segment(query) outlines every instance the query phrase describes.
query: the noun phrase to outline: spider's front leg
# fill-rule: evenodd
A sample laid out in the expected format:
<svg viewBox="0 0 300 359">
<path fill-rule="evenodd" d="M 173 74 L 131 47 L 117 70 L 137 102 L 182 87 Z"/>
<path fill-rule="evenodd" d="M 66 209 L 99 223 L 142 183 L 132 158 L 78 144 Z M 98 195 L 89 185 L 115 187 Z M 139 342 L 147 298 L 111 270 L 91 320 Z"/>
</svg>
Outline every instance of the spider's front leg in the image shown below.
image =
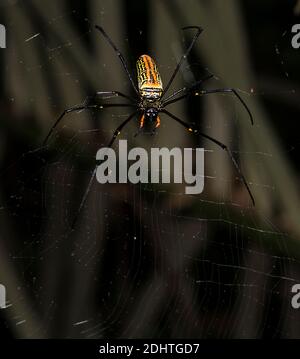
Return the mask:
<svg viewBox="0 0 300 359">
<path fill-rule="evenodd" d="M 200 86 L 201 82 L 200 80 L 199 82 L 197 82 L 189 88 L 183 88 L 175 92 L 175 95 L 172 95 L 169 97 L 170 99 L 163 102 L 163 106 L 165 107 L 173 103 L 175 103 L 181 100 L 190 96 L 200 96 L 219 93 L 228 94 L 233 94 L 238 100 L 244 108 L 248 114 L 250 121 L 252 125 L 254 124 L 253 117 L 253 116 L 249 108 L 246 103 L 234 88 L 221 88 L 208 90 L 198 89 L 198 86 Z M 182 92 L 184 93 L 184 94 L 174 99 L 171 99 L 177 95 Z"/>
<path fill-rule="evenodd" d="M 63 112 L 56 121 L 51 128 L 43 142 L 43 146 L 46 146 L 49 138 L 57 126 L 64 117 L 65 115 L 70 113 L 73 112 L 86 110 L 91 109 L 96 109 L 98 110 L 111 107 L 136 107 L 136 105 L 131 103 L 127 104 L 123 103 L 103 104 L 101 105 L 93 104 L 89 104 L 87 100 L 87 98 L 82 105 L 76 105 L 65 110 Z"/>
</svg>

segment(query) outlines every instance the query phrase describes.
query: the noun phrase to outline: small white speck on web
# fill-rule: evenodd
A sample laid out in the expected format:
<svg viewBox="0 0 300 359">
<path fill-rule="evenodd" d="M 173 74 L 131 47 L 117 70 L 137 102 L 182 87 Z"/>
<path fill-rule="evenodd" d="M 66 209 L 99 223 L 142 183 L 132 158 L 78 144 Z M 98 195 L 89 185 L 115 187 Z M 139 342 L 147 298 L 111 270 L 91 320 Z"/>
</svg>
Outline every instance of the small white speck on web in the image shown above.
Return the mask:
<svg viewBox="0 0 300 359">
<path fill-rule="evenodd" d="M 32 40 L 40 35 L 40 33 L 38 33 L 34 35 L 25 40 L 25 42 L 28 42 Z"/>
<path fill-rule="evenodd" d="M 74 326 L 78 326 L 83 324 L 88 323 L 88 320 L 82 320 L 84 321 L 77 322 L 72 325 Z"/>
</svg>

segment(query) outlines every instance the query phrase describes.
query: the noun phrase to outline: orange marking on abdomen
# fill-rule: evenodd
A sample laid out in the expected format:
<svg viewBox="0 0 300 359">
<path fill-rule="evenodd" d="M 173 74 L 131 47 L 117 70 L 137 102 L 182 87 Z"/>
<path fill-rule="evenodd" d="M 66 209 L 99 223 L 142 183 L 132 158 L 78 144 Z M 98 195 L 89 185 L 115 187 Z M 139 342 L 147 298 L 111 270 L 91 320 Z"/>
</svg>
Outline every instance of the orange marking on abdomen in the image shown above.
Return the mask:
<svg viewBox="0 0 300 359">
<path fill-rule="evenodd" d="M 147 60 L 147 56 L 145 54 L 143 57 L 144 65 L 146 69 L 146 77 L 147 81 L 146 79 L 147 82 L 151 82 L 151 77 L 150 68 L 149 64 Z"/>
<path fill-rule="evenodd" d="M 148 64 L 150 67 L 150 78 L 152 81 L 151 76 L 152 74 L 153 81 L 156 85 L 157 83 L 157 70 L 155 70 L 155 65 L 154 60 L 150 57 L 146 55 L 145 54 L 145 59 L 148 63 Z"/>
</svg>

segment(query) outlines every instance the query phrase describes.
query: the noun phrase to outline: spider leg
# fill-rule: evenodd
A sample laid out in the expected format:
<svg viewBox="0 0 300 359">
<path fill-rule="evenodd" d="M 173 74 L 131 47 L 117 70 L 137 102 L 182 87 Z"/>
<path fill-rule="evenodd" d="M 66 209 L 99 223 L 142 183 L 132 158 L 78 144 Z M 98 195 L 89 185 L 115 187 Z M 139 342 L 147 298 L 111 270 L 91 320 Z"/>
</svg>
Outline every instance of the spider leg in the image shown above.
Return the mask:
<svg viewBox="0 0 300 359">
<path fill-rule="evenodd" d="M 139 127 L 138 131 L 134 134 L 134 137 L 137 137 L 143 130 L 144 125 L 145 121 L 145 116 L 143 113 L 139 121 Z"/>
<path fill-rule="evenodd" d="M 197 26 L 190 26 L 182 28 L 182 30 L 192 29 L 196 29 L 197 31 L 192 40 L 191 43 L 186 51 L 182 56 L 175 69 L 172 75 L 163 92 L 162 97 L 163 97 L 168 90 L 172 83 L 184 60 L 186 59 L 194 45 L 200 34 L 202 33 L 203 29 Z"/>
<path fill-rule="evenodd" d="M 247 112 L 248 114 L 252 125 L 254 124 L 253 117 L 251 112 L 249 108 L 245 102 L 235 89 L 231 88 L 221 88 L 221 89 L 203 90 L 200 93 L 200 95 L 212 94 L 217 93 L 230 93 L 234 94 L 243 106 Z"/>
<path fill-rule="evenodd" d="M 107 98 L 122 97 L 127 99 L 135 103 L 136 101 L 135 99 L 129 96 L 118 91 L 99 91 L 95 93 L 94 98 L 97 97 L 103 98 L 103 99 Z"/>
<path fill-rule="evenodd" d="M 93 171 L 92 173 L 85 192 L 83 196 L 76 214 L 74 218 L 71 227 L 72 231 L 73 230 L 76 224 L 78 218 L 86 201 L 91 188 L 96 174 L 97 168 L 97 166 Z M 121 132 L 121 131 L 128 122 L 136 115 L 139 110 L 138 110 L 134 112 L 126 119 L 126 120 L 122 122 L 114 132 L 113 136 L 107 147 L 110 148 L 113 144 L 116 138 Z"/>
<path fill-rule="evenodd" d="M 95 28 L 101 32 L 102 34 L 106 39 L 114 50 L 119 58 L 123 66 L 131 83 L 133 88 L 138 96 L 139 96 L 139 93 L 135 84 L 129 71 L 125 60 L 124 57 L 120 51 L 108 35 L 101 26 L 95 25 Z"/>
<path fill-rule="evenodd" d="M 114 132 L 113 136 L 110 142 L 109 143 L 108 147 L 111 147 L 113 144 L 116 138 L 120 135 L 121 131 L 126 124 L 127 126 L 127 123 L 141 110 L 137 110 L 131 114 L 126 120 L 122 122 Z"/>
<path fill-rule="evenodd" d="M 195 126 L 183 121 L 168 111 L 166 110 L 164 110 L 160 111 L 164 113 L 177 122 L 187 129 L 187 130 L 195 135 L 204 137 L 217 145 L 227 152 L 238 174 L 241 181 L 242 181 L 246 188 L 248 192 L 254 206 L 255 206 L 255 201 L 248 184 L 238 164 L 229 148 L 223 143 L 206 134 L 199 131 Z"/>
<path fill-rule="evenodd" d="M 195 95 L 198 96 L 217 93 L 231 93 L 235 95 L 242 105 L 246 111 L 248 113 L 251 124 L 253 125 L 254 123 L 252 114 L 249 108 L 245 102 L 235 89 L 231 88 L 226 88 L 207 90 L 201 90 L 197 92 L 193 93 L 196 90 L 194 85 L 187 93 L 175 99 L 165 102 L 164 101 L 164 106 L 166 106 L 172 103 L 174 103 L 183 99 L 191 95 Z"/>
<path fill-rule="evenodd" d="M 184 87 L 179 89 L 169 96 L 163 101 L 162 100 L 162 104 L 166 106 L 167 105 L 171 103 L 173 102 L 169 102 L 170 100 L 179 94 L 183 92 L 189 91 L 189 92 L 194 89 L 195 89 L 204 82 L 215 76 L 212 74 L 208 74 L 202 79 L 196 82 L 190 87 Z M 177 99 L 173 100 L 176 101 Z"/>
<path fill-rule="evenodd" d="M 54 130 L 66 114 L 76 111 L 79 111 L 91 109 L 101 109 L 111 107 L 135 107 L 135 105 L 131 104 L 111 104 L 95 105 L 91 105 L 87 104 L 87 103 L 88 98 L 83 105 L 77 105 L 67 109 L 63 111 L 63 112 L 52 126 L 43 142 L 42 147 L 46 146 L 48 140 Z"/>
<path fill-rule="evenodd" d="M 157 116 L 155 128 L 156 130 L 159 126 L 160 128 L 161 122 L 160 118 L 161 117 Z"/>
<path fill-rule="evenodd" d="M 77 222 L 77 220 L 86 201 L 92 185 L 96 174 L 97 168 L 98 167 L 95 167 L 92 173 L 89 181 L 85 192 L 80 203 L 80 205 L 78 209 L 71 225 L 71 229 L 73 230 L 74 229 Z"/>
</svg>

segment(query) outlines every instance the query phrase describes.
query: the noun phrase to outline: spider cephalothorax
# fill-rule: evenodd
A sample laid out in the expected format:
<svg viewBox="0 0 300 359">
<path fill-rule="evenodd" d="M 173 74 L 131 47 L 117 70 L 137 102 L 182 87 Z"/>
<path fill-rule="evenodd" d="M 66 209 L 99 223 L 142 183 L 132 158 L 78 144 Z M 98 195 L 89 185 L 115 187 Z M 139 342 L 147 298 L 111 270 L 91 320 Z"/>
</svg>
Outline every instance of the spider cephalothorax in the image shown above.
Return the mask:
<svg viewBox="0 0 300 359">
<path fill-rule="evenodd" d="M 149 132 L 154 135 L 156 129 L 160 126 L 160 117 L 158 116 L 159 110 L 158 108 L 154 107 L 149 107 L 144 110 L 140 120 L 140 129 L 145 129 L 144 133 L 145 132 Z"/>
<path fill-rule="evenodd" d="M 77 105 L 65 110 L 53 125 L 44 141 L 44 145 L 55 128 L 65 115 L 70 112 L 91 109 L 96 109 L 100 110 L 109 107 L 131 107 L 135 109 L 117 128 L 114 132 L 108 147 L 112 146 L 115 140 L 120 134 L 122 129 L 133 119 L 138 117 L 140 130 L 144 130 L 144 126 L 149 128 L 153 134 L 160 125 L 160 121 L 159 112 L 167 116 L 186 129 L 189 133 L 199 137 L 205 138 L 217 145 L 227 152 L 238 173 L 241 180 L 246 187 L 254 205 L 254 199 L 244 176 L 230 150 L 226 145 L 214 138 L 201 132 L 195 125 L 182 120 L 166 109 L 167 106 L 190 96 L 199 95 L 203 96 L 208 94 L 219 93 L 230 93 L 236 96 L 247 112 L 250 118 L 251 123 L 253 124 L 253 120 L 251 112 L 246 104 L 234 88 L 221 88 L 206 90 L 201 88 L 204 82 L 214 76 L 210 74 L 189 87 L 184 87 L 174 92 L 165 98 L 165 96 L 182 64 L 186 59 L 202 31 L 201 27 L 195 26 L 184 27 L 183 30 L 192 29 L 197 30 L 188 48 L 182 56 L 165 88 L 163 90 L 162 80 L 154 60 L 148 55 L 141 55 L 137 61 L 137 87 L 129 71 L 125 60 L 122 54 L 102 27 L 95 25 L 96 29 L 100 31 L 114 50 L 122 63 L 136 96 L 134 98 L 117 91 L 106 91 L 96 92 L 92 98 L 106 99 L 116 97 L 121 97 L 127 100 L 127 103 L 104 103 L 100 105 L 96 103 L 91 103 L 88 101 L 81 105 Z M 83 197 L 76 216 L 71 227 L 75 225 L 78 216 L 85 202 L 91 187 L 92 182 L 95 177 L 97 168 L 95 168 Z"/>
</svg>

